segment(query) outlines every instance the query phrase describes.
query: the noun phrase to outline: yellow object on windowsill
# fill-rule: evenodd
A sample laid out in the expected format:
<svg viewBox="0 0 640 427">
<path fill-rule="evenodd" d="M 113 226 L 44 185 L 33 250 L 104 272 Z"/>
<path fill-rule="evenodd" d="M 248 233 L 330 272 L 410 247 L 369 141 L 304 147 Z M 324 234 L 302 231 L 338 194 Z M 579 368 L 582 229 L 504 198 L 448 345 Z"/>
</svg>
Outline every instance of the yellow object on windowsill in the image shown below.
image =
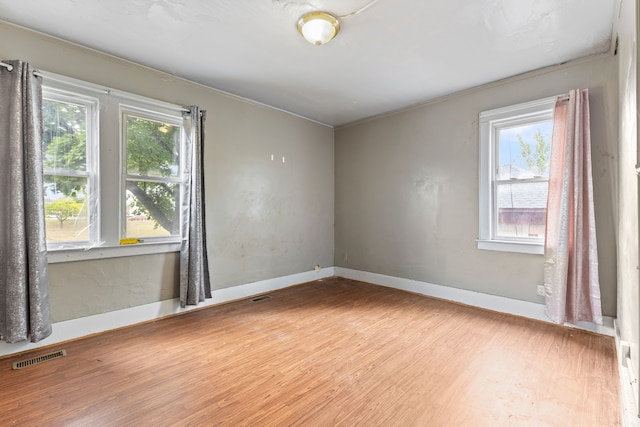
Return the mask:
<svg viewBox="0 0 640 427">
<path fill-rule="evenodd" d="M 143 241 L 137 238 L 125 238 L 120 240 L 120 245 L 124 245 L 137 244 L 142 242 Z"/>
</svg>

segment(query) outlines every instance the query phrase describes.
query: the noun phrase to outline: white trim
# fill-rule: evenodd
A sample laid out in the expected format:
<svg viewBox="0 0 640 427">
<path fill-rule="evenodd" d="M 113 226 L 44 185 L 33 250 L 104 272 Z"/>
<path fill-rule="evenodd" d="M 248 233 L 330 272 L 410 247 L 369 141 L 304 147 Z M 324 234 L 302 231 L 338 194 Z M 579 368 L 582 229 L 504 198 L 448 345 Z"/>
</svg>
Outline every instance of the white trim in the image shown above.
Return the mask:
<svg viewBox="0 0 640 427">
<path fill-rule="evenodd" d="M 100 259 L 124 257 L 142 255 L 176 252 L 180 250 L 181 242 L 153 242 L 151 243 L 142 243 L 125 245 L 109 246 L 96 246 L 88 248 L 72 248 L 56 250 L 49 250 L 47 254 L 49 264 L 56 263 Z"/>
<path fill-rule="evenodd" d="M 519 242 L 512 242 L 492 240 L 477 240 L 478 249 L 484 250 L 501 251 L 521 253 L 541 255 L 544 255 L 544 245 L 540 244 Z"/>
<path fill-rule="evenodd" d="M 334 276 L 334 267 L 328 267 L 317 271 L 310 271 L 212 291 L 212 298 L 208 299 L 196 306 L 180 307 L 179 299 L 166 300 L 120 310 L 60 322 L 53 324 L 53 332 L 51 336 L 37 343 L 23 342 L 11 344 L 0 342 L 0 357 L 56 344 L 94 334 L 153 320 L 172 315 L 237 300 L 303 283 Z"/>
<path fill-rule="evenodd" d="M 514 299 L 467 290 L 396 277 L 339 267 L 335 267 L 335 275 L 337 276 L 407 291 L 437 298 L 461 303 L 472 306 L 510 314 L 551 323 L 544 313 L 544 305 L 536 303 Z M 598 325 L 588 322 L 581 322 L 577 325 L 566 323 L 564 325 L 569 327 L 586 330 L 605 335 L 614 336 L 613 318 L 605 316 L 603 318 L 604 325 Z"/>
<path fill-rule="evenodd" d="M 481 121 L 495 121 L 500 122 L 506 119 L 511 121 L 510 117 L 515 116 L 521 117 L 522 116 L 538 116 L 541 110 L 545 110 L 552 109 L 558 96 L 562 96 L 564 95 L 559 95 L 521 103 L 498 108 L 481 112 L 479 116 Z"/>
<path fill-rule="evenodd" d="M 635 427 L 640 425 L 639 415 L 636 412 L 636 402 L 634 384 L 638 381 L 633 376 L 633 370 L 630 364 L 630 359 L 627 355 L 630 346 L 625 341 L 621 340 L 620 331 L 618 327 L 617 321 L 614 320 L 615 338 L 616 350 L 620 383 L 620 404 L 621 422 L 623 427 Z"/>
</svg>

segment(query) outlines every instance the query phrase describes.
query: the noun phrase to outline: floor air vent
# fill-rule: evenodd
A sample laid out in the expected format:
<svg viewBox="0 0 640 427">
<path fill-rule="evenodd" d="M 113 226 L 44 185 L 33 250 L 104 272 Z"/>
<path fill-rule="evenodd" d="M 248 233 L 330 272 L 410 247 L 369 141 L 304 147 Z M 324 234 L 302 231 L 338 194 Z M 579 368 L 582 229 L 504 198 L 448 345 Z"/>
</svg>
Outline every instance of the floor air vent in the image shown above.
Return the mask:
<svg viewBox="0 0 640 427">
<path fill-rule="evenodd" d="M 61 350 L 55 352 L 35 357 L 18 362 L 13 362 L 12 369 L 15 370 L 22 369 L 36 364 L 55 359 L 66 356 L 66 350 Z"/>
<path fill-rule="evenodd" d="M 264 300 L 269 299 L 272 297 L 268 295 L 264 295 L 262 296 L 261 296 L 254 298 L 251 299 L 252 302 L 256 302 Z"/>
</svg>

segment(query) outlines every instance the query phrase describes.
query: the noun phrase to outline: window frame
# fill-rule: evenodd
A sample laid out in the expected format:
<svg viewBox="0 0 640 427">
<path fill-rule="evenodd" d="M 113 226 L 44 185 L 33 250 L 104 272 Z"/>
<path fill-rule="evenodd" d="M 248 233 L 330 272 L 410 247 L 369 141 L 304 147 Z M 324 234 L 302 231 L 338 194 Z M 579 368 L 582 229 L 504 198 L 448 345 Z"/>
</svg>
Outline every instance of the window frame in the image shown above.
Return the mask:
<svg viewBox="0 0 640 427">
<path fill-rule="evenodd" d="M 127 218 L 126 209 L 127 205 L 126 200 L 127 194 L 126 185 L 128 181 L 162 182 L 175 184 L 179 184 L 179 198 L 176 202 L 179 215 L 175 220 L 179 221 L 180 227 L 179 233 L 166 236 L 140 236 L 142 240 L 147 243 L 181 242 L 184 231 L 182 227 L 182 210 L 180 205 L 184 194 L 184 186 L 186 178 L 184 174 L 184 166 L 185 140 L 186 136 L 183 117 L 172 113 L 163 108 L 148 109 L 122 102 L 119 106 L 120 128 L 120 169 L 121 173 L 120 180 L 120 203 L 119 216 L 120 222 L 119 227 L 121 239 L 126 239 L 126 224 Z M 156 121 L 176 126 L 180 129 L 179 160 L 179 172 L 177 177 L 163 177 L 129 174 L 127 170 L 127 117 L 133 117 L 145 120 Z"/>
<path fill-rule="evenodd" d="M 553 109 L 558 96 L 554 96 L 500 108 L 484 111 L 479 114 L 479 225 L 478 249 L 533 254 L 544 254 L 544 238 L 516 238 L 500 237 L 496 235 L 497 223 L 497 189 L 500 184 L 504 184 L 508 181 L 497 179 L 499 163 L 498 137 L 500 129 L 505 127 L 539 122 L 545 120 L 553 120 Z M 530 178 L 517 181 L 519 183 L 549 181 L 545 178 Z"/>
<path fill-rule="evenodd" d="M 120 245 L 121 227 L 121 202 L 125 197 L 122 193 L 122 165 L 120 136 L 122 136 L 120 106 L 124 105 L 142 110 L 179 117 L 188 110 L 178 105 L 94 84 L 62 75 L 41 70 L 39 74 L 43 79 L 43 93 L 54 91 L 66 92 L 66 95 L 98 99 L 96 110 L 97 119 L 94 131 L 97 135 L 95 141 L 96 187 L 99 192 L 98 206 L 97 241 L 91 245 L 71 245 L 48 247 L 48 263 L 55 263 L 176 252 L 180 250 L 182 236 L 171 236 L 173 239 L 147 240 L 140 244 Z M 184 153 L 185 134 L 185 124 L 181 122 L 182 149 Z"/>
<path fill-rule="evenodd" d="M 57 102 L 80 105 L 86 108 L 86 158 L 85 171 L 51 169 L 43 167 L 43 175 L 87 178 L 88 192 L 87 198 L 88 208 L 88 240 L 59 242 L 47 242 L 47 251 L 78 248 L 84 249 L 98 245 L 100 241 L 100 179 L 99 116 L 100 106 L 99 99 L 86 93 L 71 91 L 59 84 L 48 84 L 42 88 L 42 99 Z"/>
</svg>

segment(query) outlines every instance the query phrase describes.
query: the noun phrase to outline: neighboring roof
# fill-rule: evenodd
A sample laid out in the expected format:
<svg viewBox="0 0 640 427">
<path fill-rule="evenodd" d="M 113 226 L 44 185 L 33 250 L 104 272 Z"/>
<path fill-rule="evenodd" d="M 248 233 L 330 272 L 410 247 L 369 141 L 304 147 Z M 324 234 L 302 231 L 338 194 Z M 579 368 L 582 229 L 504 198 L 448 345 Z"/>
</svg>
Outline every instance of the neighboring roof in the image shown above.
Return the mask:
<svg viewBox="0 0 640 427">
<path fill-rule="evenodd" d="M 499 209 L 542 209 L 546 208 L 548 189 L 548 182 L 520 182 L 516 181 L 512 184 L 502 184 L 497 187 L 497 200 Z"/>
</svg>

